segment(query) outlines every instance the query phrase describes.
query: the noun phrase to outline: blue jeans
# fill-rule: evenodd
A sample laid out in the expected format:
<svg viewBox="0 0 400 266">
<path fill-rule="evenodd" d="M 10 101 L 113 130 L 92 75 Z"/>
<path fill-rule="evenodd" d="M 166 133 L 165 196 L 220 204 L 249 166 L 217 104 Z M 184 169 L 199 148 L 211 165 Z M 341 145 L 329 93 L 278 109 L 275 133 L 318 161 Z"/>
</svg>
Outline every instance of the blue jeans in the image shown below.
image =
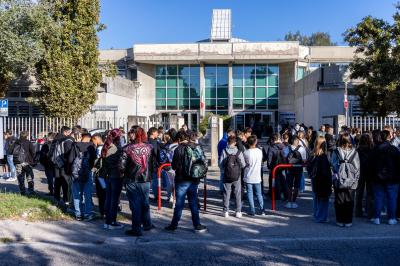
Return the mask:
<svg viewBox="0 0 400 266">
<path fill-rule="evenodd" d="M 72 183 L 72 190 L 73 200 L 75 211 L 75 216 L 78 217 L 87 217 L 91 215 L 92 209 L 92 188 L 93 184 L 92 175 L 90 175 L 88 180 L 85 182 L 81 182 L 77 180 Z"/>
<path fill-rule="evenodd" d="M 151 221 L 149 200 L 150 184 L 149 182 L 143 183 L 139 183 L 134 182 L 126 184 L 126 191 L 127 191 L 126 195 L 129 201 L 129 205 L 132 212 L 132 230 L 138 233 L 141 232 L 141 224 L 145 228 L 151 228 L 152 223 Z"/>
<path fill-rule="evenodd" d="M 173 219 L 172 220 L 171 225 L 177 227 L 181 217 L 185 202 L 185 198 L 187 194 L 189 205 L 191 211 L 193 226 L 195 227 L 200 225 L 200 219 L 198 205 L 198 184 L 190 181 L 184 181 L 175 185 L 176 195 L 176 203 L 174 211 Z"/>
<path fill-rule="evenodd" d="M 107 178 L 106 181 L 106 190 L 105 211 L 106 219 L 105 223 L 108 224 L 116 223 L 116 221 L 118 210 L 119 199 L 122 188 L 122 179 L 117 177 L 115 178 Z"/>
<path fill-rule="evenodd" d="M 10 169 L 11 177 L 14 177 L 12 178 L 16 177 L 16 168 L 13 161 L 13 155 L 7 155 L 7 162 Z"/>
<path fill-rule="evenodd" d="M 329 198 L 319 198 L 314 195 L 313 207 L 314 209 L 314 218 L 317 223 L 326 222 L 328 218 L 329 204 Z"/>
<path fill-rule="evenodd" d="M 264 205 L 263 198 L 261 190 L 261 183 L 254 184 L 246 183 L 247 190 L 247 194 L 248 200 L 250 207 L 250 212 L 251 214 L 255 214 L 255 210 L 253 194 L 254 193 L 253 190 L 254 189 L 256 193 L 256 195 L 259 205 L 261 211 L 264 211 Z"/>
<path fill-rule="evenodd" d="M 168 194 L 168 199 L 171 195 L 172 187 L 169 181 L 169 179 L 167 173 L 163 170 L 161 173 L 161 184 L 162 188 L 166 189 Z M 153 173 L 152 176 L 152 189 L 154 197 L 154 199 L 157 199 L 158 197 L 158 180 L 157 173 Z"/>
<path fill-rule="evenodd" d="M 382 209 L 383 209 L 385 197 L 386 195 L 387 203 L 387 210 L 388 218 L 391 219 L 395 219 L 396 217 L 396 213 L 397 197 L 399 188 L 399 184 L 373 184 L 374 204 L 374 218 L 380 218 Z"/>
</svg>

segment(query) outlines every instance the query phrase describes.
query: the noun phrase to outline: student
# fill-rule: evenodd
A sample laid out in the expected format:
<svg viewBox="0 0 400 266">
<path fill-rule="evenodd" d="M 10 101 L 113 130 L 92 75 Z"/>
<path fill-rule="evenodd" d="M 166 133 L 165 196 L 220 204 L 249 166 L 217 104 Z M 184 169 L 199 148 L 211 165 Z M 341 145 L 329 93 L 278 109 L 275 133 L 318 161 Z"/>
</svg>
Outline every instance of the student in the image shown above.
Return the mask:
<svg viewBox="0 0 400 266">
<path fill-rule="evenodd" d="M 331 161 L 332 155 L 332 154 L 336 149 L 336 142 L 334 134 L 334 131 L 332 127 L 328 125 L 324 128 L 326 128 L 326 132 L 325 136 L 327 147 L 327 155 L 329 160 Z"/>
<path fill-rule="evenodd" d="M 400 173 L 399 169 L 400 165 L 400 153 L 397 148 L 390 144 L 391 138 L 390 130 L 383 130 L 381 134 L 383 142 L 375 149 L 372 158 L 373 175 L 374 177 L 372 185 L 374 197 L 374 219 L 371 221 L 376 224 L 380 224 L 381 212 L 386 198 L 387 207 L 388 223 L 389 225 L 393 225 L 397 224 L 396 215 L 396 210 L 398 191 L 400 180 Z"/>
<path fill-rule="evenodd" d="M 242 215 L 241 210 L 242 209 L 241 194 L 241 174 L 242 170 L 246 165 L 243 154 L 236 146 L 236 137 L 231 135 L 228 139 L 228 146 L 223 151 L 221 157 L 219 161 L 219 166 L 221 170 L 221 175 L 223 175 L 224 195 L 223 202 L 224 206 L 223 210 L 223 214 L 225 218 L 229 218 L 229 212 L 230 198 L 233 186 L 236 203 L 236 217 L 241 219 Z"/>
<path fill-rule="evenodd" d="M 168 177 L 169 186 L 170 190 L 168 191 L 169 203 L 172 208 L 175 208 L 176 199 L 175 192 L 175 172 L 171 167 L 166 169 L 166 173 Z M 172 163 L 173 158 L 175 150 L 178 146 L 179 145 L 179 141 L 177 137 L 177 131 L 173 128 L 168 131 L 168 133 L 171 137 L 171 143 L 166 147 L 167 151 L 168 163 Z"/>
<path fill-rule="evenodd" d="M 187 196 L 192 216 L 193 225 L 196 232 L 204 232 L 208 229 L 205 226 L 201 225 L 200 220 L 198 204 L 198 189 L 199 179 L 192 176 L 187 171 L 191 169 L 187 164 L 187 157 L 193 157 L 194 153 L 198 154 L 201 157 L 197 158 L 203 163 L 201 164 L 206 165 L 206 160 L 203 152 L 199 146 L 193 143 L 189 142 L 189 135 L 184 131 L 177 132 L 177 137 L 179 140 L 179 145 L 175 150 L 172 162 L 172 168 L 175 172 L 176 204 L 172 220 L 169 226 L 165 227 L 165 230 L 170 231 L 175 231 L 181 218 L 186 196 Z M 190 156 L 186 154 L 190 151 Z"/>
<path fill-rule="evenodd" d="M 301 183 L 302 176 L 303 172 L 303 167 L 294 167 L 289 169 L 288 169 L 286 177 L 288 188 L 288 201 L 285 207 L 291 209 L 299 208 L 296 201 Z M 289 164 L 301 165 L 305 162 L 306 158 L 306 154 L 305 147 L 301 146 L 299 137 L 295 136 L 292 139 L 292 143 L 289 149 L 287 160 Z"/>
<path fill-rule="evenodd" d="M 360 162 L 358 154 L 351 144 L 351 137 L 347 132 L 340 135 L 338 142 L 338 147 L 332 154 L 331 164 L 334 175 L 334 180 L 335 208 L 337 225 L 341 227 L 351 227 L 352 223 L 354 206 L 354 196 L 358 183 L 360 172 Z"/>
<path fill-rule="evenodd" d="M 28 183 L 28 193 L 33 195 L 34 191 L 34 175 L 32 166 L 35 153 L 34 145 L 28 140 L 28 132 L 23 130 L 20 134 L 20 138 L 14 142 L 12 150 L 13 157 L 13 161 L 16 167 L 17 177 L 20 191 L 21 195 L 26 195 L 25 180 L 25 176 Z"/>
<path fill-rule="evenodd" d="M 226 133 L 225 132 L 222 138 L 218 143 L 218 161 L 220 161 L 223 151 L 225 150 L 228 145 L 228 138 L 231 136 L 235 136 L 235 132 L 231 129 L 228 129 Z M 220 170 L 220 175 L 219 188 L 221 193 L 223 193 L 224 189 L 223 180 L 223 175 L 221 169 Z"/>
<path fill-rule="evenodd" d="M 129 206 L 132 212 L 132 228 L 124 233 L 131 236 L 142 236 L 142 224 L 144 232 L 155 228 L 151 221 L 149 198 L 151 177 L 149 174 L 149 159 L 151 155 L 152 148 L 151 145 L 147 144 L 147 139 L 145 131 L 141 127 L 133 126 L 129 133 L 129 139 L 130 143 L 124 148 L 120 162 L 120 170 L 123 175 L 124 183 L 127 191 L 126 195 L 129 201 Z"/>
<path fill-rule="evenodd" d="M 271 173 L 277 164 L 282 164 L 286 162 L 287 152 L 288 154 L 288 148 L 282 143 L 280 135 L 277 133 L 272 135 L 270 139 L 271 143 L 267 147 L 266 151 L 267 157 L 267 165 Z M 287 194 L 287 187 L 285 178 L 282 171 L 278 171 L 276 178 L 275 186 L 276 192 L 276 200 L 281 200 L 281 195 L 283 192 L 285 199 Z M 271 197 L 272 185 L 272 174 L 269 174 L 269 194 Z"/>
<path fill-rule="evenodd" d="M 104 229 L 108 229 L 112 230 L 117 229 L 122 229 L 123 225 L 119 224 L 116 220 L 117 218 L 119 199 L 121 193 L 122 187 L 122 181 L 120 173 L 119 164 L 120 158 L 122 151 L 120 145 L 120 141 L 121 133 L 119 129 L 114 129 L 109 132 L 101 153 L 101 155 L 103 162 L 103 167 L 105 168 L 106 188 L 105 213 L 106 218 L 104 226 Z"/>
<path fill-rule="evenodd" d="M 81 141 L 74 144 L 73 150 L 69 156 L 73 158 L 72 173 L 72 190 L 73 200 L 75 212 L 75 218 L 79 221 L 83 220 L 88 221 L 92 220 L 94 217 L 92 213 L 92 193 L 93 179 L 91 170 L 92 170 L 96 156 L 96 152 L 94 144 L 91 141 L 91 136 L 88 132 L 81 135 Z"/>
<path fill-rule="evenodd" d="M 326 130 L 325 125 L 321 125 L 319 131 L 317 133 L 318 138 L 320 136 L 325 137 L 326 133 Z"/>
<path fill-rule="evenodd" d="M 332 192 L 332 175 L 330 165 L 330 163 L 326 154 L 326 141 L 324 136 L 317 137 L 314 147 L 313 155 L 307 168 L 312 183 L 313 199 L 313 212 L 314 220 L 318 223 L 324 223 L 328 221 L 329 201 L 330 196 Z"/>
<path fill-rule="evenodd" d="M 264 205 L 262 193 L 261 180 L 261 174 L 260 170 L 262 165 L 263 155 L 262 151 L 257 148 L 257 137 L 253 135 L 247 139 L 248 146 L 249 144 L 249 149 L 245 151 L 244 156 L 246 162 L 246 166 L 244 176 L 244 181 L 246 185 L 247 191 L 247 195 L 250 207 L 250 211 L 249 216 L 255 216 L 255 212 L 254 199 L 253 197 L 254 193 L 253 191 L 255 190 L 260 209 L 261 215 L 265 215 L 264 209 Z"/>
<path fill-rule="evenodd" d="M 56 135 L 55 133 L 49 133 L 46 139 L 46 141 L 41 148 L 40 152 L 39 161 L 45 169 L 45 173 L 47 180 L 49 193 L 46 195 L 53 196 L 54 194 L 54 180 L 55 172 L 54 165 L 51 161 L 49 157 L 49 154 L 50 148 L 54 139 Z"/>
<path fill-rule="evenodd" d="M 62 188 L 63 199 L 63 204 L 69 203 L 69 193 L 70 173 L 70 165 L 68 162 L 69 154 L 72 148 L 74 140 L 71 136 L 72 131 L 69 127 L 63 126 L 60 131 L 55 138 L 50 147 L 49 156 L 50 159 L 54 165 L 55 172 L 54 189 L 54 197 L 57 201 L 61 203 L 61 190 Z"/>
<path fill-rule="evenodd" d="M 106 175 L 104 171 L 103 162 L 101 156 L 102 149 L 104 145 L 102 136 L 99 134 L 94 134 L 91 139 L 96 149 L 96 159 L 94 165 L 93 174 L 95 182 L 96 191 L 96 195 L 98 199 L 98 204 L 99 212 L 101 217 L 104 218 L 105 214 L 105 210 L 104 208 L 105 204 L 106 192 L 106 186 L 105 177 Z"/>
<path fill-rule="evenodd" d="M 371 180 L 372 180 L 373 176 L 371 173 L 372 169 L 371 166 L 373 162 L 371 162 L 371 156 L 373 149 L 373 141 L 371 136 L 369 133 L 365 133 L 360 136 L 359 144 L 357 150 L 360 160 L 360 177 L 356 191 L 355 217 L 363 217 L 365 213 L 364 212 L 363 203 L 364 199 L 365 191 L 367 192 L 365 209 L 368 213 L 367 215 L 370 220 L 373 215 L 373 200 Z"/>
<path fill-rule="evenodd" d="M 9 129 L 7 129 L 5 133 L 5 153 L 7 160 L 8 167 L 10 172 L 9 173 L 7 181 L 8 181 L 12 182 L 16 180 L 16 170 L 13 160 L 12 150 L 11 150 L 16 139 L 13 135 L 11 130 Z"/>
<path fill-rule="evenodd" d="M 152 186 L 153 198 L 156 203 L 158 199 L 158 175 L 157 177 L 158 168 L 160 165 L 159 161 L 160 151 L 161 148 L 158 139 L 158 133 L 159 135 L 157 128 L 153 127 L 151 127 L 148 131 L 147 138 L 148 136 L 148 144 L 150 144 L 152 148 L 151 155 L 149 159 L 150 164 L 149 165 L 149 169 L 152 181 Z"/>
</svg>

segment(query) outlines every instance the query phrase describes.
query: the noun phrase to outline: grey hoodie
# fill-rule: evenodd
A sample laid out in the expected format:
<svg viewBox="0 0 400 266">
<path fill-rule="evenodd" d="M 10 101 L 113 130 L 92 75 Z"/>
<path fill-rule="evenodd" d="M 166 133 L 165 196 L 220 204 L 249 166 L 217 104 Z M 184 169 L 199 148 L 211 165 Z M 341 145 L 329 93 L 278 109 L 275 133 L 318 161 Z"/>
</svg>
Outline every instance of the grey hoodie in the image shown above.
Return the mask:
<svg viewBox="0 0 400 266">
<path fill-rule="evenodd" d="M 235 146 L 229 146 L 228 144 L 227 148 L 224 149 L 221 154 L 219 162 L 219 166 L 221 174 L 223 174 L 224 170 L 224 166 L 226 158 L 227 158 L 227 154 L 231 155 L 232 154 L 236 155 L 238 151 L 238 148 Z M 243 153 L 241 152 L 240 151 L 239 158 L 241 165 L 241 166 L 243 169 L 246 165 L 246 164 Z"/>
</svg>

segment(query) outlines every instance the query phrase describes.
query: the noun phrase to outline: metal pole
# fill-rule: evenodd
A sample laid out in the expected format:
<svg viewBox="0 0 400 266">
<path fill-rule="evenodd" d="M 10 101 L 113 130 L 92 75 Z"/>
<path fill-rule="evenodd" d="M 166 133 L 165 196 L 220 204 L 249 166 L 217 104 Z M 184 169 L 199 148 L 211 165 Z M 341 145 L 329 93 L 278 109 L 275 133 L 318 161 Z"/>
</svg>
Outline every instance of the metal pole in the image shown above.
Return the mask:
<svg viewBox="0 0 400 266">
<path fill-rule="evenodd" d="M 348 125 L 348 121 L 349 123 L 348 118 L 348 91 L 347 87 L 348 83 L 349 82 L 345 81 L 345 94 L 344 99 L 345 97 L 345 102 L 347 102 L 347 104 L 345 108 L 345 123 L 347 127 Z"/>
</svg>

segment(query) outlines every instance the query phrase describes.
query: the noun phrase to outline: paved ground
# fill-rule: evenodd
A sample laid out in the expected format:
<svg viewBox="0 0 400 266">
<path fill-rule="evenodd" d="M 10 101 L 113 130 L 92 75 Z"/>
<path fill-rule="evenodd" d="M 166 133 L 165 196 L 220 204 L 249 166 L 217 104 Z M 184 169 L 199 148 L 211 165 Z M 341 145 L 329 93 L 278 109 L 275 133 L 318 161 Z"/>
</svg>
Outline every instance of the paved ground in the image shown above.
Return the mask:
<svg viewBox="0 0 400 266">
<path fill-rule="evenodd" d="M 331 207 L 330 224 L 317 224 L 311 221 L 312 198 L 308 191 L 302 194 L 299 200 L 300 209 L 287 211 L 283 207 L 283 202 L 276 203 L 279 210 L 264 217 L 258 216 L 254 218 L 245 216 L 241 219 L 231 218 L 226 219 L 221 216 L 221 197 L 216 190 L 218 171 L 211 171 L 208 183 L 208 211 L 201 214 L 202 221 L 209 229 L 209 233 L 197 234 L 192 231 L 190 214 L 186 209 L 180 229 L 173 233 L 165 232 L 162 228 L 169 223 L 172 216 L 171 209 L 165 207 L 159 212 L 153 205 L 152 216 L 156 229 L 139 238 L 126 237 L 122 231 L 103 231 L 101 221 L 77 222 L 30 223 L 22 221 L 0 221 L 0 238 L 13 240 L 12 244 L 0 244 L 0 265 L 75 265 L 79 264 L 116 265 L 266 265 L 272 264 L 281 265 L 399 265 L 400 225 L 392 226 L 384 224 L 377 226 L 371 225 L 364 219 L 356 219 L 353 228 L 340 228 L 335 226 L 333 209 Z M 45 193 L 46 187 L 42 172 L 36 172 L 36 188 Z M 0 181 L 0 189 L 15 190 L 17 184 Z M 123 211 L 127 216 L 129 211 L 125 200 L 123 200 Z M 270 208 L 271 201 L 265 202 Z"/>
</svg>

